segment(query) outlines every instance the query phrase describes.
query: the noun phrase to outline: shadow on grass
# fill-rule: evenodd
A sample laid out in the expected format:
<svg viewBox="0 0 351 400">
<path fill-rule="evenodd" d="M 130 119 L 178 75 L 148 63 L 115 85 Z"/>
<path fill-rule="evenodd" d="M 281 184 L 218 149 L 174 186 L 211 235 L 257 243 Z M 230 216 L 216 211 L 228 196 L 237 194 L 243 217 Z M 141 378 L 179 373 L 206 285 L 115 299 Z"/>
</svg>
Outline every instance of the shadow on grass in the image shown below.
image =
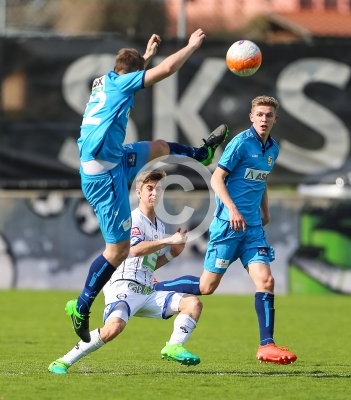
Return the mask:
<svg viewBox="0 0 351 400">
<path fill-rule="evenodd" d="M 227 375 L 229 376 L 252 377 L 257 377 L 286 376 L 298 376 L 320 378 L 351 378 L 351 374 L 335 373 L 327 373 L 323 371 L 315 370 L 313 371 L 274 371 L 256 372 L 244 371 L 246 372 L 234 371 L 219 372 L 203 371 L 178 371 L 177 374 L 202 375 L 216 375 L 223 376 Z"/>
</svg>

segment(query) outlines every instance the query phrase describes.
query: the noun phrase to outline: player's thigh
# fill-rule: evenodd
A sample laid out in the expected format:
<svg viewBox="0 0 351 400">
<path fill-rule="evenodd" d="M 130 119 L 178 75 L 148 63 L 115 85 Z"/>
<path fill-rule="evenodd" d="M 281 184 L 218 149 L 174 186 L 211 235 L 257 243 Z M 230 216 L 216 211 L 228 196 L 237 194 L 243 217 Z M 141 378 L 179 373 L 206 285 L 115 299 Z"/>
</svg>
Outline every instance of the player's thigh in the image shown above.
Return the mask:
<svg viewBox="0 0 351 400">
<path fill-rule="evenodd" d="M 215 218 L 211 224 L 209 229 L 210 239 L 208 244 L 204 262 L 205 273 L 207 271 L 211 274 L 205 274 L 205 276 L 208 280 L 215 279 L 214 274 L 218 274 L 223 275 L 231 263 L 235 261 L 240 255 L 242 242 L 245 234 L 244 232 L 236 232 L 230 228 L 229 222 Z"/>
<path fill-rule="evenodd" d="M 151 294 L 147 296 L 147 299 L 143 306 L 135 314 L 135 316 L 141 317 L 161 319 L 168 319 L 173 315 L 179 313 L 179 304 L 181 300 L 184 295 L 183 293 L 170 292 L 164 291 L 156 291 Z"/>
<path fill-rule="evenodd" d="M 85 197 L 89 203 L 93 208 L 98 220 L 102 234 L 106 243 L 118 243 L 129 239 L 131 226 L 129 196 L 128 187 L 123 164 L 118 164 L 116 167 L 109 171 L 94 175 L 87 175 L 81 172 L 82 178 L 82 190 Z"/>
<path fill-rule="evenodd" d="M 270 262 L 275 259 L 274 250 L 271 246 L 267 243 L 266 236 L 264 229 L 260 226 L 253 227 L 248 227 L 246 232 L 245 239 L 242 245 L 242 252 L 240 256 L 241 261 L 244 267 L 254 263 L 265 264 L 270 266 Z"/>
<path fill-rule="evenodd" d="M 141 170 L 148 162 L 151 151 L 150 143 L 152 142 L 143 141 L 141 142 L 135 142 L 123 145 L 123 151 L 122 162 L 125 172 L 127 182 L 132 182 L 136 176 Z"/>
<path fill-rule="evenodd" d="M 121 242 L 115 243 L 106 243 L 106 246 L 103 255 L 106 260 L 116 268 L 120 266 L 120 265 L 128 256 L 130 249 L 130 242 L 129 237 L 128 239 Z"/>
<path fill-rule="evenodd" d="M 142 294 L 136 293 L 128 287 L 130 282 L 126 281 L 117 281 L 113 282 L 109 281 L 103 288 L 103 292 L 105 297 L 104 322 L 105 322 L 110 318 L 119 318 L 123 320 L 127 323 L 132 316 L 133 316 L 143 307 L 147 300 L 147 296 Z"/>
<path fill-rule="evenodd" d="M 271 273 L 270 262 L 274 260 L 274 249 L 267 244 L 265 232 L 261 226 L 249 227 L 247 230 L 247 234 L 244 246 L 244 250 L 240 258 L 243 265 L 247 270 L 255 285 L 258 291 L 273 291 L 274 287 L 274 281 Z"/>
</svg>

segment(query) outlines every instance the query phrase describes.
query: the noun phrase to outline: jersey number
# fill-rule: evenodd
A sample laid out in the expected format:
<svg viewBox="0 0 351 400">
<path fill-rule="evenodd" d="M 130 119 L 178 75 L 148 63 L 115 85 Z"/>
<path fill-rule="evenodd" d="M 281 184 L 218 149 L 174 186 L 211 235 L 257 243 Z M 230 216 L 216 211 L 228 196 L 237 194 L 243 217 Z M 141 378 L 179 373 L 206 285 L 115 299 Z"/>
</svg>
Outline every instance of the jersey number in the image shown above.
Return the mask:
<svg viewBox="0 0 351 400">
<path fill-rule="evenodd" d="M 86 124 L 95 125 L 99 125 L 102 119 L 97 117 L 93 116 L 96 115 L 104 105 L 106 101 L 106 93 L 101 91 L 95 93 L 90 96 L 89 102 L 97 102 L 97 104 L 95 105 L 88 111 L 86 116 L 83 120 L 82 125 Z"/>
</svg>

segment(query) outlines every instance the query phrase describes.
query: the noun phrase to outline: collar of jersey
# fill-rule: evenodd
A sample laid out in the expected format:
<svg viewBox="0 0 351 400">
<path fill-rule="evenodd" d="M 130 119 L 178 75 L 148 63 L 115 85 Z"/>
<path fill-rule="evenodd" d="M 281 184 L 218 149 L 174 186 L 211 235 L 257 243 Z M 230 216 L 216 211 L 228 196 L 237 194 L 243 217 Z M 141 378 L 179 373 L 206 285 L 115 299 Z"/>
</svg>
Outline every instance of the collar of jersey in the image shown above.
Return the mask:
<svg viewBox="0 0 351 400">
<path fill-rule="evenodd" d="M 263 144 L 263 143 L 260 138 L 258 134 L 253 126 L 253 124 L 250 128 L 251 133 L 254 135 L 254 136 L 260 143 L 263 151 L 267 150 L 269 148 L 273 145 L 273 140 L 270 135 L 268 136 L 266 144 Z"/>
</svg>

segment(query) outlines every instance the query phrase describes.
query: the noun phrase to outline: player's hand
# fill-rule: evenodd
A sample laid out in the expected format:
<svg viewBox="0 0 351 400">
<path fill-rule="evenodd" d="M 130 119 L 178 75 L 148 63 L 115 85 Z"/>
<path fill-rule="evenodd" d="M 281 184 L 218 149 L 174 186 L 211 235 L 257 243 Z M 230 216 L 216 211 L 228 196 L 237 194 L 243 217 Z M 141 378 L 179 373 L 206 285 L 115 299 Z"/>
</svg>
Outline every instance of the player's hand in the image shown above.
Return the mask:
<svg viewBox="0 0 351 400">
<path fill-rule="evenodd" d="M 189 45 L 197 49 L 200 47 L 203 41 L 206 37 L 206 36 L 203 30 L 202 29 L 198 29 L 190 36 L 189 41 Z"/>
<path fill-rule="evenodd" d="M 168 244 L 173 245 L 178 245 L 185 244 L 187 240 L 187 230 L 183 230 L 185 231 L 181 232 L 181 228 L 179 228 L 175 234 L 171 236 L 168 240 Z"/>
<path fill-rule="evenodd" d="M 262 227 L 263 226 L 267 225 L 270 221 L 270 216 L 269 214 L 267 215 L 262 215 L 261 219 L 262 223 Z"/>
<path fill-rule="evenodd" d="M 143 56 L 145 60 L 149 61 L 156 53 L 158 47 L 161 42 L 161 39 L 159 35 L 155 34 L 153 34 L 149 40 L 147 44 L 147 45 L 144 56 Z"/>
<path fill-rule="evenodd" d="M 172 244 L 170 250 L 171 255 L 174 257 L 176 257 L 184 250 L 185 246 L 185 241 L 184 243 L 178 244 Z M 182 233 L 186 235 L 187 231 L 188 230 L 186 230 Z M 177 232 L 181 233 L 181 231 L 179 228 Z"/>
<path fill-rule="evenodd" d="M 240 232 L 241 230 L 245 231 L 246 229 L 246 221 L 239 211 L 237 210 L 231 210 L 229 214 L 230 227 L 236 232 Z"/>
</svg>

